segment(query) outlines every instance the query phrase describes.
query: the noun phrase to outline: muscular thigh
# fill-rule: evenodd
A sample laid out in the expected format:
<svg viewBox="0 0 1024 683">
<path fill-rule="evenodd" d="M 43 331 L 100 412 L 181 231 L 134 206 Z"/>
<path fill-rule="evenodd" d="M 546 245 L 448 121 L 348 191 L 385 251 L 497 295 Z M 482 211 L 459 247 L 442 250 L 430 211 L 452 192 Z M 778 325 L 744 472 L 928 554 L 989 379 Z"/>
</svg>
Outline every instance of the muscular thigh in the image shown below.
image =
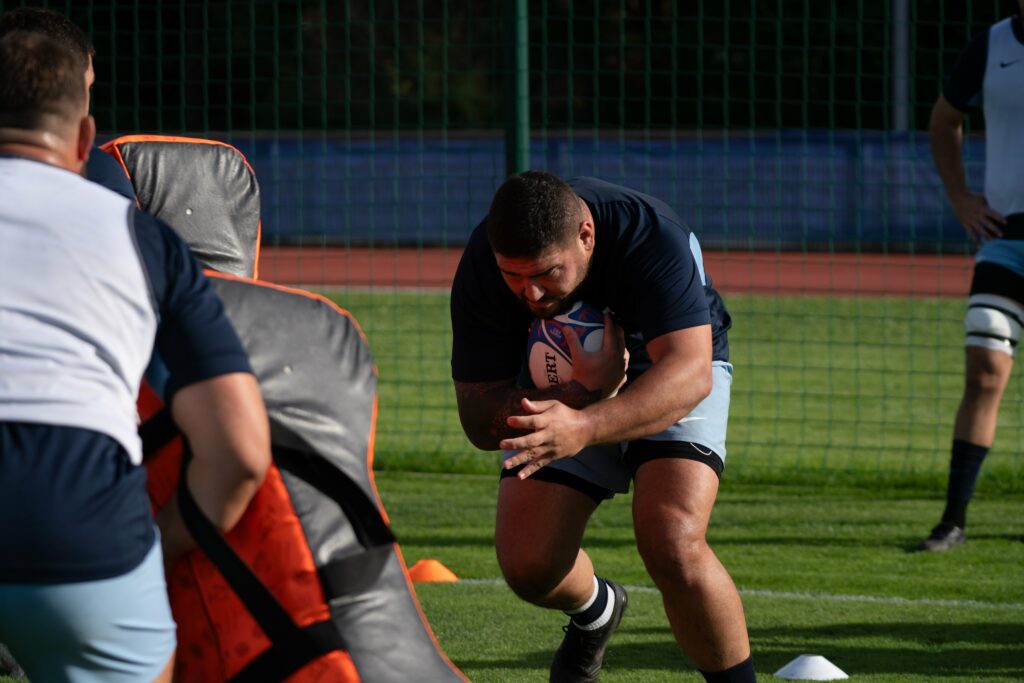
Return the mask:
<svg viewBox="0 0 1024 683">
<path fill-rule="evenodd" d="M 575 560 L 587 522 L 597 505 L 593 498 L 585 493 L 562 484 L 528 478 L 524 481 L 514 477 L 501 478 L 498 499 L 496 529 L 496 546 L 500 562 L 504 565 L 509 562 L 563 565 L 571 566 Z"/>
<path fill-rule="evenodd" d="M 643 463 L 635 474 L 633 508 L 634 525 L 638 544 L 648 543 L 657 544 L 672 541 L 703 540 L 719 486 L 719 479 L 714 469 L 704 462 L 690 459 L 660 458 Z"/>
</svg>

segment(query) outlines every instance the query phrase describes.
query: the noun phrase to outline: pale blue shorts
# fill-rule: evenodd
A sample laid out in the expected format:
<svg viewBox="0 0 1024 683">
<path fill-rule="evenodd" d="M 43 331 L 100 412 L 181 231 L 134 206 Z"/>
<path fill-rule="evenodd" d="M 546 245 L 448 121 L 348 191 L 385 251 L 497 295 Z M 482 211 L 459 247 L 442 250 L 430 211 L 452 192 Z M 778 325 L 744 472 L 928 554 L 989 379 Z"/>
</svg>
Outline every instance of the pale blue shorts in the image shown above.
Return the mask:
<svg viewBox="0 0 1024 683">
<path fill-rule="evenodd" d="M 710 394 L 687 415 L 678 422 L 661 432 L 630 443 L 593 446 L 586 448 L 574 457 L 559 460 L 543 468 L 532 476 L 538 479 L 554 481 L 574 485 L 573 479 L 563 478 L 560 474 L 567 474 L 586 483 L 581 489 L 596 499 L 611 497 L 612 493 L 628 493 L 633 471 L 637 466 L 634 456 L 641 451 L 645 452 L 642 460 L 658 457 L 681 457 L 705 462 L 719 475 L 723 470 L 726 454 L 726 439 L 733 369 L 730 363 L 716 360 L 712 365 L 713 388 Z M 503 452 L 503 459 L 510 457 L 517 451 Z M 516 470 L 504 470 L 502 476 L 508 476 Z"/>
<path fill-rule="evenodd" d="M 164 574 L 159 538 L 141 564 L 128 573 L 110 579 L 60 584 L 38 584 L 16 583 L 0 584 L 0 642 L 4 642 L 33 683 L 65 682 L 72 683 L 148 683 L 163 671 L 176 646 L 176 626 L 171 614 Z"/>
<path fill-rule="evenodd" d="M 975 264 L 989 263 L 1003 267 L 1019 275 L 1024 276 L 1024 240 L 1010 239 L 989 239 L 982 243 L 975 255 Z"/>
</svg>

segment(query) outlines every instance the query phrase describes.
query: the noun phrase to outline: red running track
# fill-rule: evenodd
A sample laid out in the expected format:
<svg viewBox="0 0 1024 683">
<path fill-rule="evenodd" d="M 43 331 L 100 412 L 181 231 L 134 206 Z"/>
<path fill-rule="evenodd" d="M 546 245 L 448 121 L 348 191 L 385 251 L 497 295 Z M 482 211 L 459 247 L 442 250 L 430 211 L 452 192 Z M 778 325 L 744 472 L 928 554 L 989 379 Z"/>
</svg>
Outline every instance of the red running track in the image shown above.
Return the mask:
<svg viewBox="0 0 1024 683">
<path fill-rule="evenodd" d="M 718 290 L 726 294 L 943 297 L 965 297 L 969 289 L 972 263 L 971 257 L 962 255 L 863 254 L 830 253 L 704 251 L 705 266 Z M 259 274 L 262 279 L 283 284 L 317 287 L 448 289 L 461 254 L 461 248 L 426 248 L 422 249 L 307 247 L 263 247 L 260 254 Z"/>
</svg>

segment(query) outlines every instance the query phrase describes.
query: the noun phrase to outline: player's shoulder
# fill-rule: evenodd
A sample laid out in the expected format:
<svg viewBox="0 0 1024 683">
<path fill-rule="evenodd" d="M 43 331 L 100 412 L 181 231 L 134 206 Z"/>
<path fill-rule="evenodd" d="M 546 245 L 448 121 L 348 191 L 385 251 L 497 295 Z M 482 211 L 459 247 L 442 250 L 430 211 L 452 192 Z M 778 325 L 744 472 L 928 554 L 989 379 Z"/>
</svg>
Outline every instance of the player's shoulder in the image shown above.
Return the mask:
<svg viewBox="0 0 1024 683">
<path fill-rule="evenodd" d="M 90 181 L 72 171 L 40 161 L 17 157 L 0 157 L 0 189 L 6 195 L 19 198 L 17 205 L 10 207 L 16 212 L 29 212 L 36 218 L 57 225 L 80 225 L 87 228 L 92 239 L 98 243 L 124 235 L 124 227 L 134 203 L 122 196 Z"/>
<path fill-rule="evenodd" d="M 1019 37 L 1024 29 L 1020 14 L 1015 14 L 1004 18 L 994 23 L 981 32 L 986 32 L 1008 31 L 1016 33 Z"/>
<path fill-rule="evenodd" d="M 151 248 L 157 249 L 161 252 L 168 254 L 176 252 L 188 253 L 188 246 L 182 237 L 172 228 L 168 224 L 136 206 L 132 206 L 131 215 L 131 222 L 136 238 L 142 249 Z"/>
<path fill-rule="evenodd" d="M 581 197 L 591 205 L 597 205 L 621 202 L 633 202 L 648 198 L 645 194 L 632 188 L 590 176 L 575 176 L 567 179 L 567 184 Z"/>
<path fill-rule="evenodd" d="M 0 156 L 0 168 L 6 169 L 8 175 L 12 174 L 22 186 L 37 189 L 48 194 L 52 200 L 46 205 L 54 209 L 64 205 L 77 204 L 83 207 L 96 206 L 101 209 L 126 207 L 134 202 L 123 196 L 87 179 L 80 174 L 52 164 L 28 158 L 15 156 Z"/>
<path fill-rule="evenodd" d="M 1014 15 L 1000 20 L 975 32 L 964 46 L 961 59 L 973 57 L 982 61 L 988 53 L 993 39 L 997 39 L 1013 37 L 1020 43 L 1024 43 L 1024 26 L 1019 15 Z"/>
<path fill-rule="evenodd" d="M 505 286 L 501 277 L 486 231 L 486 218 L 471 233 L 464 248 L 452 282 L 451 293 L 453 305 L 457 307 L 472 301 L 478 302 L 499 299 Z"/>
<path fill-rule="evenodd" d="M 201 276 L 201 268 L 196 264 L 187 244 L 171 227 L 159 219 L 138 208 L 133 205 L 130 224 L 137 251 L 142 261 L 154 293 L 169 292 L 174 289 L 174 283 L 181 287 L 187 286 L 190 281 Z"/>
<path fill-rule="evenodd" d="M 635 224 L 639 231 L 631 231 L 635 238 L 652 232 L 657 233 L 664 229 L 689 233 L 690 229 L 671 206 L 666 202 L 641 190 L 591 177 L 573 177 L 567 181 L 575 192 L 598 214 L 594 216 L 598 222 Z"/>
<path fill-rule="evenodd" d="M 574 191 L 587 202 L 594 205 L 621 203 L 648 206 L 652 207 L 659 212 L 675 213 L 664 201 L 639 189 L 588 176 L 571 177 L 567 182 Z"/>
<path fill-rule="evenodd" d="M 487 233 L 487 218 L 485 217 L 470 234 L 465 244 L 457 271 L 457 275 L 464 277 L 473 273 L 477 274 L 492 271 L 497 272 L 497 267 Z"/>
<path fill-rule="evenodd" d="M 983 32 L 985 42 L 991 45 L 992 49 L 1008 51 L 1015 53 L 1024 47 L 1024 19 L 1018 14 L 1006 18 L 992 25 Z"/>
<path fill-rule="evenodd" d="M 1012 28 L 1012 21 L 1015 17 L 1006 17 L 975 31 L 965 45 L 965 50 L 974 49 L 985 49 L 992 35 Z"/>
<path fill-rule="evenodd" d="M 121 164 L 110 154 L 97 147 L 93 147 L 86 165 L 86 178 L 91 181 L 132 201 L 135 199 L 134 189 L 128 176 Z"/>
</svg>

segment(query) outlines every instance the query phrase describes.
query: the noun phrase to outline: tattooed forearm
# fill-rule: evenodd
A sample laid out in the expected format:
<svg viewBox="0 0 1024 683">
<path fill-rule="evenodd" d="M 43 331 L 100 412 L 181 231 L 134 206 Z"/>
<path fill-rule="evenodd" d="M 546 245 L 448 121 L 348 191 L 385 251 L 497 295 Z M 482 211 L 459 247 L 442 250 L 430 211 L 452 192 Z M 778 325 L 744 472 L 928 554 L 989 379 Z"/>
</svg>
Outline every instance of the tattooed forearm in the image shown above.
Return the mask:
<svg viewBox="0 0 1024 683">
<path fill-rule="evenodd" d="M 513 381 L 474 383 L 455 382 L 459 413 L 463 428 L 471 442 L 481 450 L 497 450 L 499 442 L 503 439 L 521 434 L 523 430 L 513 429 L 506 424 L 509 416 L 522 414 L 521 400 L 525 397 L 534 400 L 558 400 L 573 408 L 582 408 L 600 399 L 600 392 L 592 391 L 575 382 L 551 389 L 527 389 L 516 387 Z"/>
</svg>

